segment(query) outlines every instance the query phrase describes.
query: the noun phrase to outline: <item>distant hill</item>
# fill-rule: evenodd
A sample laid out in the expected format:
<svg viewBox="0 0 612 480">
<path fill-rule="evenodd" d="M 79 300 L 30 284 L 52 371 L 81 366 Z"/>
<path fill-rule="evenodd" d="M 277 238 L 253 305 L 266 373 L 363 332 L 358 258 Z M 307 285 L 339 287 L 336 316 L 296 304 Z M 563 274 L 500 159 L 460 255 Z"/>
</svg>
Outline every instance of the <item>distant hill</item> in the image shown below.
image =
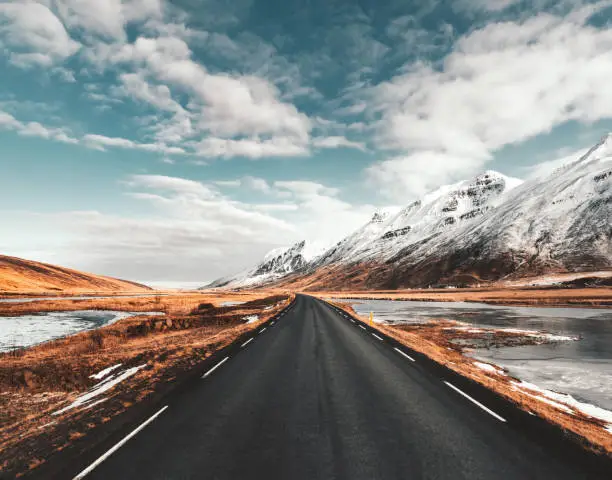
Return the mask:
<svg viewBox="0 0 612 480">
<path fill-rule="evenodd" d="M 41 293 L 48 292 L 65 293 L 76 293 L 99 292 L 109 293 L 120 292 L 141 292 L 153 290 L 148 287 L 140 284 L 108 277 L 86 273 L 53 265 L 36 262 L 14 257 L 0 255 L 0 293 Z"/>
</svg>

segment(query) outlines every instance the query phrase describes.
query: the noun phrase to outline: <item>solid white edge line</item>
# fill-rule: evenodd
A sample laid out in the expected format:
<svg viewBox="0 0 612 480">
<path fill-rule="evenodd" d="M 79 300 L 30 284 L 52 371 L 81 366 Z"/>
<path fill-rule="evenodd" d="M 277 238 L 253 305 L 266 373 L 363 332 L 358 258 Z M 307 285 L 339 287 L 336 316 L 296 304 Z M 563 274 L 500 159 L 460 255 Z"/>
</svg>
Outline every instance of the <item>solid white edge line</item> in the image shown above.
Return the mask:
<svg viewBox="0 0 612 480">
<path fill-rule="evenodd" d="M 461 390 L 450 383 L 446 381 L 444 381 L 445 384 L 475 404 L 488 413 L 492 416 L 503 422 L 506 422 L 506 420 L 482 404 L 465 393 Z"/>
<path fill-rule="evenodd" d="M 410 356 L 401 350 L 395 347 L 394 346 L 394 350 L 395 350 L 399 353 L 413 362 L 415 362 L 415 359 Z"/>
<path fill-rule="evenodd" d="M 260 334 L 264 332 L 267 328 L 268 327 L 265 327 L 259 331 Z"/>
<path fill-rule="evenodd" d="M 241 345 L 241 348 L 243 348 L 255 339 L 253 338 L 251 338 L 245 342 Z"/>
<path fill-rule="evenodd" d="M 362 325 L 359 325 L 359 327 L 365 330 L 367 329 Z"/>
<path fill-rule="evenodd" d="M 373 336 L 378 339 L 382 341 L 383 341 L 383 338 L 373 333 L 372 334 Z"/>
<path fill-rule="evenodd" d="M 226 357 L 216 365 L 204 374 L 201 378 L 206 378 L 230 358 L 228 357 L 230 356 Z"/>
<path fill-rule="evenodd" d="M 75 476 L 73 480 L 80 480 L 84 478 L 126 443 L 160 415 L 169 407 L 165 406 L 156 413 L 111 448 L 84 470 L 76 476 Z"/>
</svg>

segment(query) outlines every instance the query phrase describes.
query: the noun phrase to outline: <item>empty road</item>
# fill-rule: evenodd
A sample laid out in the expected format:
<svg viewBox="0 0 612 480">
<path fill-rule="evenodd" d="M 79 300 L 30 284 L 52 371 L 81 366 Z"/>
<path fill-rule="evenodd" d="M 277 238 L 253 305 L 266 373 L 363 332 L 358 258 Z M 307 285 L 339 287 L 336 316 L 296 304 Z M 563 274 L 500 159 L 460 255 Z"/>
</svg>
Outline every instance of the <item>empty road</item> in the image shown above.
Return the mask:
<svg viewBox="0 0 612 480">
<path fill-rule="evenodd" d="M 471 390 L 451 375 L 444 377 L 421 356 L 398 346 L 338 313 L 330 305 L 307 296 L 298 296 L 294 306 L 273 324 L 259 330 L 228 357 L 219 357 L 195 386 L 169 399 L 164 407 L 151 413 L 146 422 L 132 426 L 136 430 L 98 451 L 84 465 L 66 466 L 67 478 L 108 479 L 285 479 L 289 480 L 342 479 L 554 479 L 609 478 L 600 463 L 585 461 L 577 446 L 575 453 L 556 432 L 536 434 L 523 420 L 527 415 L 485 394 L 477 398 L 480 390 Z"/>
</svg>

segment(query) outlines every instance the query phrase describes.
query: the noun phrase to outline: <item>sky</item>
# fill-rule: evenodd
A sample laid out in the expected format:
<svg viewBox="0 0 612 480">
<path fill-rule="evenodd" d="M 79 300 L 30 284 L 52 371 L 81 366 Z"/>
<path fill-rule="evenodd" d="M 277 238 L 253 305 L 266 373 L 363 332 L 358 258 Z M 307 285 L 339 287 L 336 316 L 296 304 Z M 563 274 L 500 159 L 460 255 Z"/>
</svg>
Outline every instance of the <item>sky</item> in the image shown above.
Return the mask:
<svg viewBox="0 0 612 480">
<path fill-rule="evenodd" d="M 549 173 L 556 164 L 575 158 L 612 128 L 612 1 L 478 0 L 76 0 L 0 1 L 0 253 L 146 282 L 204 282 L 237 272 L 256 263 L 268 250 L 304 239 L 331 244 L 369 220 L 376 208 L 404 205 L 442 185 L 467 179 L 489 169 L 520 178 Z"/>
</svg>

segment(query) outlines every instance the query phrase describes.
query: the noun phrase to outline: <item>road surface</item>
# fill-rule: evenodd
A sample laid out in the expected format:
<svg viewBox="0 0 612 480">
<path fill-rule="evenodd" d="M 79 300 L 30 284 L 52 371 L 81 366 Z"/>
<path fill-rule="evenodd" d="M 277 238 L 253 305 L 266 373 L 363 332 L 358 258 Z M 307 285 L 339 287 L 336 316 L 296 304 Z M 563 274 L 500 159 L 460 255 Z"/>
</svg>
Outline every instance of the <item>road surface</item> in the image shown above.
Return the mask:
<svg viewBox="0 0 612 480">
<path fill-rule="evenodd" d="M 119 442 L 109 451 L 108 445 L 87 460 L 88 469 L 78 465 L 66 478 L 109 479 L 281 479 L 285 480 L 346 479 L 556 479 L 607 478 L 600 464 L 583 463 L 582 451 L 547 430 L 538 435 L 522 421 L 527 415 L 485 394 L 478 398 L 458 378 L 443 376 L 424 358 L 347 319 L 322 301 L 299 295 L 292 309 L 264 330 L 259 329 L 245 345 L 228 357 L 219 357 L 195 386 L 174 397 Z"/>
</svg>

